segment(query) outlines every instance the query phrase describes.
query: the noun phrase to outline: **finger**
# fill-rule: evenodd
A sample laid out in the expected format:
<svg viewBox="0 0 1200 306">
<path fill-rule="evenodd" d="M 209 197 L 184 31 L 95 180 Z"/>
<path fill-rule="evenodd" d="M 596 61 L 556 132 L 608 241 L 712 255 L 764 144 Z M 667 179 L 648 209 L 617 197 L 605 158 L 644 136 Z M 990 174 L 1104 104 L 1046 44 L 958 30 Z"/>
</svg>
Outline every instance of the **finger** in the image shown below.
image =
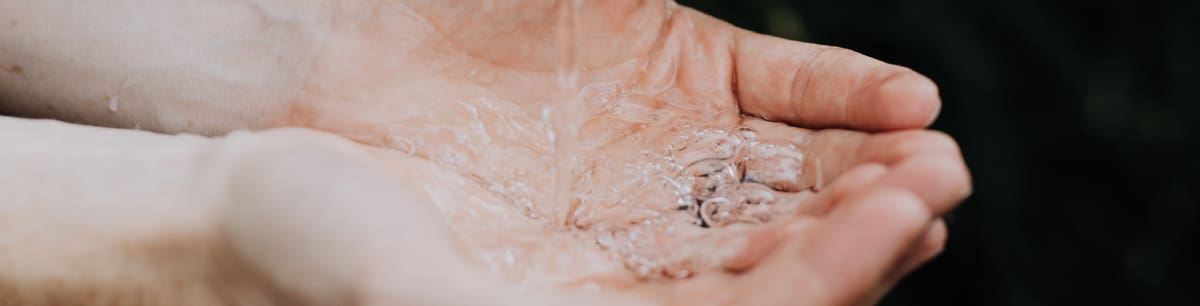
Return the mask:
<svg viewBox="0 0 1200 306">
<path fill-rule="evenodd" d="M 783 241 L 800 235 L 814 224 L 812 219 L 808 217 L 801 217 L 772 223 L 767 226 L 756 229 L 749 234 L 747 242 L 741 253 L 723 262 L 723 267 L 727 270 L 733 272 L 742 272 L 751 269 L 769 255 L 773 253 Z"/>
<path fill-rule="evenodd" d="M 841 176 L 828 188 L 824 190 L 815 197 L 807 210 L 801 213 L 812 215 L 824 215 L 838 203 L 854 193 L 859 193 L 876 184 L 887 173 L 887 168 L 878 164 L 865 164 L 854 168 Z M 946 239 L 947 231 L 944 221 L 939 218 L 930 224 L 925 231 L 920 243 L 914 246 L 907 256 L 902 268 L 898 270 L 898 274 L 906 274 L 927 261 L 940 252 Z"/>
<path fill-rule="evenodd" d="M 840 130 L 822 130 L 809 135 L 804 144 L 812 156 L 818 157 L 823 177 L 836 177 L 846 170 L 861 164 L 874 163 L 886 165 L 889 170 L 886 176 L 877 183 L 882 187 L 894 187 L 909 190 L 921 198 L 935 214 L 942 214 L 969 195 L 971 190 L 970 176 L 955 141 L 944 133 L 929 131 L 906 131 L 877 134 Z"/>
<path fill-rule="evenodd" d="M 801 234 L 789 237 L 743 282 L 755 288 L 756 294 L 742 297 L 749 301 L 748 305 L 849 305 L 871 296 L 881 289 L 891 272 L 896 270 L 899 264 L 924 231 L 924 227 L 933 218 L 915 195 L 899 189 L 883 189 L 854 195 L 835 208 L 828 217 Z"/>
<path fill-rule="evenodd" d="M 941 104 L 936 85 L 929 79 L 907 68 L 889 64 L 845 49 L 792 41 L 741 30 L 736 36 L 734 49 L 735 87 L 742 111 L 774 121 L 785 121 L 801 127 L 818 128 L 836 127 L 875 131 L 880 131 L 926 127 L 936 118 Z"/>
<path fill-rule="evenodd" d="M 938 218 L 928 225 L 920 241 L 914 245 L 908 256 L 893 274 L 888 277 L 894 281 L 912 272 L 941 253 L 944 248 L 948 235 L 948 230 L 943 219 Z"/>
<path fill-rule="evenodd" d="M 836 208 L 825 222 L 819 225 L 803 256 L 815 274 L 822 278 L 822 287 L 829 290 L 827 305 L 845 305 L 853 302 L 872 291 L 894 271 L 913 245 L 922 235 L 932 216 L 920 199 L 913 194 L 900 189 L 881 189 L 847 199 L 845 204 Z"/>
<path fill-rule="evenodd" d="M 818 182 L 814 187 L 820 188 L 819 180 L 831 178 L 835 180 L 852 168 L 865 164 L 880 164 L 889 168 L 888 183 L 895 187 L 910 188 L 937 212 L 941 213 L 963 200 L 971 191 L 970 176 L 957 144 L 952 138 L 942 132 L 923 130 L 902 131 L 872 134 L 855 131 L 836 129 L 812 131 L 760 120 L 747 120 L 746 125 L 757 132 L 758 140 L 769 143 L 785 143 L 804 148 L 807 153 L 806 168 L 799 172 L 802 176 L 819 178 L 806 180 Z M 819 207 L 835 203 L 830 195 L 822 195 L 818 192 Z M 835 196 L 842 192 L 829 192 Z"/>
<path fill-rule="evenodd" d="M 869 163 L 860 165 L 838 177 L 829 187 L 824 189 L 805 207 L 800 210 L 798 213 L 812 215 L 824 215 L 836 204 L 855 192 L 858 192 L 877 181 L 887 173 L 887 167 L 880 164 Z"/>
<path fill-rule="evenodd" d="M 906 159 L 918 156 L 940 156 L 962 162 L 962 158 L 958 145 L 952 137 L 939 131 L 923 130 L 915 130 L 879 133 L 874 134 L 842 129 L 811 130 L 793 127 L 784 124 L 757 119 L 750 119 L 742 123 L 748 128 L 756 132 L 755 136 L 758 141 L 766 143 L 793 145 L 804 149 L 808 158 L 804 172 L 818 172 L 818 174 L 804 173 L 808 181 L 820 180 L 814 178 L 835 179 L 847 170 L 865 163 L 876 163 L 888 166 L 893 166 Z"/>
<path fill-rule="evenodd" d="M 808 152 L 820 160 L 822 175 L 826 177 L 835 177 L 844 171 L 863 163 L 877 163 L 893 166 L 906 159 L 922 155 L 939 156 L 961 160 L 961 153 L 954 139 L 942 132 L 925 130 L 904 131 L 874 134 L 838 129 L 814 131 L 799 141 Z"/>
<path fill-rule="evenodd" d="M 931 211 L 934 215 L 941 215 L 946 213 L 966 198 L 970 193 L 969 177 L 964 164 L 958 161 L 932 156 L 918 156 L 903 161 L 899 164 L 891 168 L 892 170 L 873 186 L 867 188 L 898 188 L 906 190 L 918 196 Z"/>
<path fill-rule="evenodd" d="M 873 290 L 859 299 L 858 305 L 876 305 L 879 300 L 883 298 L 890 289 L 904 276 L 910 273 L 918 267 L 934 257 L 938 253 L 942 250 L 947 232 L 943 221 L 939 219 L 931 223 L 927 228 L 923 236 L 917 243 L 913 245 L 907 257 L 903 259 L 894 271 L 885 277 L 883 281 L 879 282 Z"/>
<path fill-rule="evenodd" d="M 796 218 L 774 223 L 756 230 L 749 235 L 747 244 L 738 255 L 725 261 L 723 265 L 725 269 L 735 272 L 740 272 L 752 268 L 777 249 L 778 245 L 783 241 L 802 234 L 812 223 L 811 217 L 800 216 Z M 801 215 L 824 215 L 833 204 L 856 191 L 872 184 L 885 174 L 887 170 L 884 166 L 877 164 L 866 164 L 855 168 L 839 178 L 828 188 L 824 190 L 811 200 L 803 204 L 806 205 L 797 212 Z"/>
<path fill-rule="evenodd" d="M 878 164 L 865 164 L 854 168 L 841 176 L 828 188 L 819 193 L 802 213 L 810 215 L 824 215 L 838 203 L 855 193 L 863 192 L 873 186 L 878 186 L 877 182 L 886 174 L 887 168 Z M 939 218 L 930 224 L 921 238 L 922 242 L 914 246 L 909 252 L 901 268 L 897 270 L 895 278 L 905 275 L 937 255 L 943 247 L 948 233 L 944 221 Z"/>
</svg>

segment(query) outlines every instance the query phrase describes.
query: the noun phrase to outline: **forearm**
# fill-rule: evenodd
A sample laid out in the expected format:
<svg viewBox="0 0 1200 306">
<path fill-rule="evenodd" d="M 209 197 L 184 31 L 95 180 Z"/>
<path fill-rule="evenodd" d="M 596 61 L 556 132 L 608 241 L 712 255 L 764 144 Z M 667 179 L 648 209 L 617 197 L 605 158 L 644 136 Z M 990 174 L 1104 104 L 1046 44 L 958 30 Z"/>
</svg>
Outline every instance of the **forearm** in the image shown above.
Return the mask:
<svg viewBox="0 0 1200 306">
<path fill-rule="evenodd" d="M 77 305 L 149 303 L 166 304 L 178 300 L 217 304 L 219 296 L 203 293 L 212 291 L 213 254 L 220 251 L 216 237 L 215 207 L 210 205 L 212 198 L 195 183 L 212 174 L 202 174 L 199 167 L 186 167 L 181 165 L 197 165 L 210 141 L 197 137 L 173 137 L 140 132 L 94 129 L 48 121 L 35 121 L 0 117 L 0 209 L 0 305 Z M 168 288 L 166 284 L 176 284 L 180 288 Z"/>
<path fill-rule="evenodd" d="M 312 170 L 316 165 L 305 159 L 305 166 L 295 167 L 294 158 L 333 152 L 358 150 L 349 143 L 311 132 L 278 132 L 246 133 L 220 138 L 162 135 L 145 132 L 98 128 L 49 121 L 0 117 L 0 182 L 0 305 L 48 306 L 53 305 L 297 305 L 273 290 L 289 289 L 272 285 L 271 272 L 254 265 L 283 258 L 246 257 L 247 246 L 238 247 L 237 231 L 255 233 L 254 226 L 290 216 L 288 203 L 277 203 L 281 211 L 254 210 L 277 198 L 277 193 L 292 194 L 291 185 L 265 181 L 263 167 Z M 275 235 L 259 241 L 265 244 L 248 246 L 273 250 L 267 243 L 287 242 L 288 238 Z M 307 175 L 296 180 L 320 184 L 326 177 Z M 307 273 L 302 267 L 290 272 Z M 261 212 L 247 217 L 246 211 Z M 321 193 L 320 185 L 310 189 Z M 317 277 L 299 277 L 311 281 Z"/>
<path fill-rule="evenodd" d="M 348 301 L 384 299 L 402 304 L 482 304 L 455 302 L 478 298 L 456 293 L 465 286 L 491 291 L 492 283 L 474 278 L 467 259 L 426 192 L 425 162 L 407 157 L 385 164 L 366 148 L 331 135 L 297 129 L 235 134 L 220 138 L 162 135 L 145 132 L 98 128 L 54 122 L 0 117 L 0 186 L 0 305 L 357 305 Z M 411 175 L 403 178 L 389 174 L 399 169 Z"/>
<path fill-rule="evenodd" d="M 60 0 L 34 1 L 0 0 L 0 76 L 0 112 L 21 116 L 54 118 L 83 123 L 166 132 L 189 132 L 205 134 L 221 134 L 237 128 L 260 128 L 277 126 L 289 116 L 289 104 L 300 91 L 306 73 L 317 54 L 335 12 L 329 1 L 237 0 L 228 1 Z"/>
</svg>

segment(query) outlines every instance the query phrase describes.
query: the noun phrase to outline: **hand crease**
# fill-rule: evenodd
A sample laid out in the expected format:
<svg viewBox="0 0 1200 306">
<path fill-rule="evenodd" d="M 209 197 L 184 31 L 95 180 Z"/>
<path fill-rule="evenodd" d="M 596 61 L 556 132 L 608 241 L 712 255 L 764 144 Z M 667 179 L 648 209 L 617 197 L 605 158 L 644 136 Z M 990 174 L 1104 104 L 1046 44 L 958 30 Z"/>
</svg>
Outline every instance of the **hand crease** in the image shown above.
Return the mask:
<svg viewBox="0 0 1200 306">
<path fill-rule="evenodd" d="M 794 119 L 797 123 L 804 121 L 804 117 L 801 113 L 800 105 L 806 102 L 807 96 L 811 82 L 816 63 L 831 47 L 822 46 L 810 54 L 806 60 L 802 64 L 804 69 L 799 69 L 793 74 L 791 83 L 792 87 L 788 94 L 788 99 Z M 803 73 L 804 81 L 802 87 L 797 87 L 797 82 L 801 76 Z M 799 97 L 795 98 L 797 90 L 799 90 Z"/>
</svg>

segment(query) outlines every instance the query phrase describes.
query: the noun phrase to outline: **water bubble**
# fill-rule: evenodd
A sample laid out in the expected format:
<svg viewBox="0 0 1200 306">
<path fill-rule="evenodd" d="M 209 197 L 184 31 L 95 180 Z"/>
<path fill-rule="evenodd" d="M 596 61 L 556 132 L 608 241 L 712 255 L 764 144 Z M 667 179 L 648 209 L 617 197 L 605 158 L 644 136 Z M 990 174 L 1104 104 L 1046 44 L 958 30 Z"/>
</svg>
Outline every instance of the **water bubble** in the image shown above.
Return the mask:
<svg viewBox="0 0 1200 306">
<path fill-rule="evenodd" d="M 670 276 L 675 279 L 684 279 L 690 277 L 693 273 L 689 270 L 685 269 L 681 269 L 679 270 L 675 270 L 670 272 Z"/>
<path fill-rule="evenodd" d="M 748 149 L 747 157 L 744 164 L 746 170 L 745 181 L 763 184 L 780 191 L 797 192 L 814 187 L 817 183 L 811 176 L 813 169 L 808 169 L 811 165 L 802 151 L 786 146 L 766 144 L 759 144 Z"/>
<path fill-rule="evenodd" d="M 714 129 L 707 129 L 693 132 L 685 138 L 674 140 L 670 147 L 681 149 L 671 153 L 671 157 L 681 164 L 686 165 L 685 169 L 697 163 L 701 163 L 707 160 L 718 159 L 736 159 L 736 157 L 742 149 L 743 141 L 726 131 Z"/>
<path fill-rule="evenodd" d="M 775 203 L 777 199 L 776 195 L 776 191 L 764 185 L 752 183 L 741 183 L 723 188 L 718 191 L 716 196 L 729 199 L 739 205 L 767 205 Z"/>
<path fill-rule="evenodd" d="M 738 166 L 729 160 L 724 158 L 710 158 L 700 160 L 685 167 L 683 175 L 690 178 L 693 183 L 692 192 L 692 196 L 700 200 L 706 200 L 710 198 L 715 194 L 717 190 L 726 185 L 741 181 L 741 172 Z"/>
<path fill-rule="evenodd" d="M 739 206 L 738 203 L 723 197 L 716 197 L 704 201 L 699 207 L 701 221 L 703 222 L 704 226 L 711 227 L 719 227 L 727 225 L 736 221 L 736 214 Z"/>
<path fill-rule="evenodd" d="M 683 150 L 687 148 L 689 144 L 690 139 L 689 135 L 685 134 L 681 134 L 673 137 L 668 144 L 666 148 L 669 152 L 673 152 Z"/>
</svg>

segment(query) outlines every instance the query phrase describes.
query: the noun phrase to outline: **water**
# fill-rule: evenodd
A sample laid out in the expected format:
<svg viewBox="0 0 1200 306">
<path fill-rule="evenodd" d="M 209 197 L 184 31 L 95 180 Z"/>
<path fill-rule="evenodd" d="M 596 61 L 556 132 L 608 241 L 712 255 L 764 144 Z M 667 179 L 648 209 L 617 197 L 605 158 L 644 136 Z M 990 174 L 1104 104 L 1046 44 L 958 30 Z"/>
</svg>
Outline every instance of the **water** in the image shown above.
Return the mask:
<svg viewBox="0 0 1200 306">
<path fill-rule="evenodd" d="M 585 119 L 582 114 L 583 104 L 580 98 L 578 85 L 580 69 L 576 64 L 578 27 L 576 16 L 580 10 L 580 2 L 576 0 L 565 0 L 557 2 L 559 18 L 555 30 L 556 41 L 563 59 L 556 69 L 556 80 L 561 94 L 556 101 L 543 105 L 543 119 L 549 122 L 548 137 L 552 145 L 554 159 L 552 190 L 553 205 L 564 205 L 568 208 L 562 218 L 564 226 L 569 226 L 573 221 L 575 214 L 579 210 L 580 201 L 571 198 L 572 187 L 570 183 L 573 176 L 573 169 L 576 161 L 575 157 L 580 128 L 579 124 Z"/>
<path fill-rule="evenodd" d="M 564 230 L 585 232 L 593 235 L 592 240 L 640 278 L 683 278 L 718 265 L 715 258 L 702 258 L 715 247 L 718 240 L 730 240 L 746 230 L 744 226 L 769 222 L 776 216 L 794 213 L 800 203 L 783 203 L 779 192 L 797 192 L 819 188 L 822 181 L 810 173 L 816 162 L 795 146 L 758 142 L 755 131 L 744 126 L 698 122 L 660 108 L 646 107 L 645 101 L 666 99 L 663 89 L 649 94 L 631 92 L 637 85 L 624 80 L 590 83 L 581 88 L 580 81 L 593 82 L 597 80 L 581 79 L 580 55 L 580 16 L 585 13 L 582 1 L 564 0 L 557 3 L 556 47 L 562 57 L 555 71 L 559 95 L 543 107 L 542 116 L 553 151 L 551 206 L 567 207 L 560 216 Z M 607 143 L 608 147 L 624 142 L 631 146 L 646 146 L 646 130 L 661 130 L 666 145 L 637 149 L 634 158 L 615 160 L 596 153 L 595 143 Z M 622 127 L 620 134 L 587 134 L 582 125 L 597 114 L 615 117 L 610 127 Z M 672 63 L 669 84 L 674 85 L 674 78 L 678 73 L 679 58 L 666 58 Z M 674 2 L 666 1 L 668 19 L 674 7 Z M 718 233 L 707 228 L 724 228 L 743 226 Z"/>
<path fill-rule="evenodd" d="M 377 125 L 388 132 L 380 142 L 400 153 L 429 160 L 447 172 L 448 189 L 433 196 L 449 222 L 488 270 L 514 282 L 560 284 L 629 277 L 638 281 L 686 278 L 719 270 L 723 259 L 738 251 L 748 232 L 803 208 L 803 197 L 822 185 L 816 160 L 795 143 L 779 142 L 762 136 L 773 132 L 745 125 L 727 95 L 682 91 L 684 67 L 716 64 L 679 55 L 690 34 L 671 36 L 684 40 L 656 39 L 650 55 L 598 64 L 594 59 L 598 35 L 583 35 L 599 29 L 591 10 L 611 2 L 565 0 L 556 2 L 551 44 L 555 65 L 526 89 L 505 71 L 471 64 L 471 59 L 447 59 L 440 71 L 463 78 L 445 83 L 431 81 L 414 87 L 429 88 L 446 87 L 463 96 L 413 107 L 396 107 L 398 114 L 385 111 L 373 112 Z M 674 2 L 662 1 L 639 7 L 669 21 L 686 15 L 673 13 Z M 454 88 L 465 79 L 480 88 Z M 496 12 L 512 3 L 496 2 Z M 670 28 L 690 32 L 688 26 Z"/>
</svg>

